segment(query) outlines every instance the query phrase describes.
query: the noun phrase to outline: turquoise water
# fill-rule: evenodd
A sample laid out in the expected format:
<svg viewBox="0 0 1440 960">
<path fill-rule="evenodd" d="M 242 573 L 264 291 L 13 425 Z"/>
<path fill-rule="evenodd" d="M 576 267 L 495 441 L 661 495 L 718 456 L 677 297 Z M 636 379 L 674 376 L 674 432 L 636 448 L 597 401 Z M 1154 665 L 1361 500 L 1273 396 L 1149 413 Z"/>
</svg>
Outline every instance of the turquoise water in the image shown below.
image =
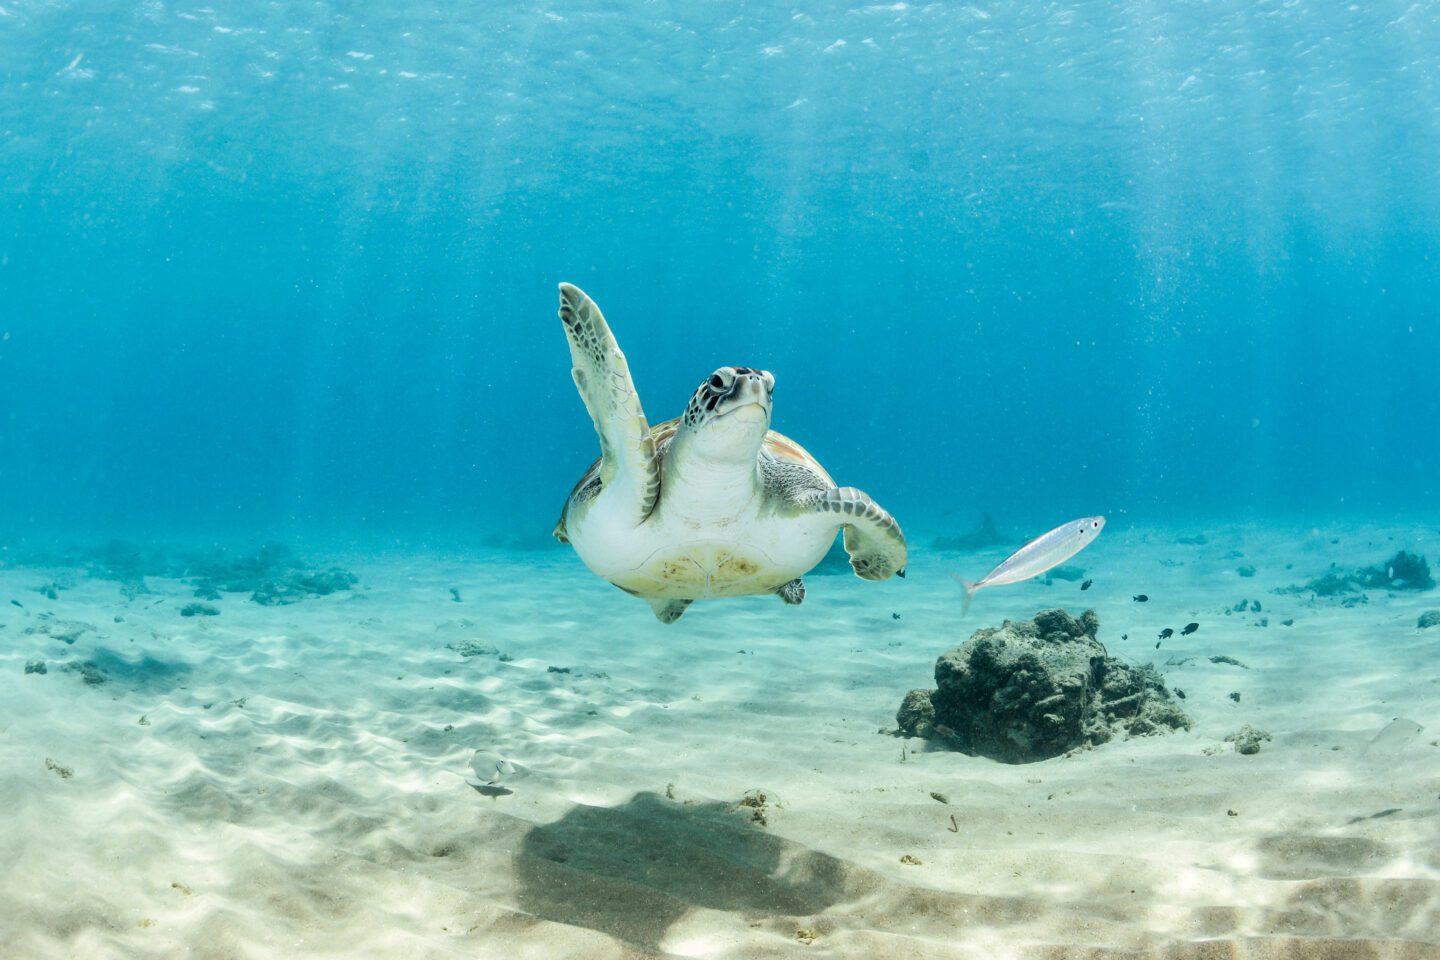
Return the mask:
<svg viewBox="0 0 1440 960">
<path fill-rule="evenodd" d="M 1440 446 L 1440 3 L 1279 0 L 896 3 L 476 3 L 0 0 L 0 812 L 0 958 L 792 958 L 940 958 L 1433 956 L 1440 947 L 1440 743 L 1435 727 Z M 777 378 L 774 425 L 893 513 L 909 536 L 908 577 L 864 582 L 834 553 L 809 574 L 801 607 L 768 595 L 703 602 L 668 625 L 550 538 L 568 490 L 599 451 L 556 312 L 562 280 L 594 296 L 620 339 L 652 425 L 680 414 L 695 387 L 721 364 L 765 368 Z M 1106 532 L 1062 569 L 965 598 L 946 573 L 977 580 L 1036 532 L 1102 513 Z M 720 542 L 695 547 L 695 565 L 747 560 Z"/>
<path fill-rule="evenodd" d="M 554 285 L 572 280 L 600 301 L 627 352 L 652 423 L 678 414 L 692 388 L 720 363 L 767 367 L 778 377 L 776 427 L 806 444 L 839 481 L 867 489 L 911 528 L 953 533 L 988 512 L 1028 529 L 1095 512 L 1138 521 L 1410 514 L 1433 503 L 1439 469 L 1435 287 L 1440 277 L 1440 7 L 1402 3 L 733 4 L 614 3 L 545 5 L 63 3 L 4 0 L 0 21 L 0 492 L 9 534 L 219 534 L 414 539 L 547 535 L 569 486 L 595 454 L 594 436 L 570 381 Z"/>
</svg>

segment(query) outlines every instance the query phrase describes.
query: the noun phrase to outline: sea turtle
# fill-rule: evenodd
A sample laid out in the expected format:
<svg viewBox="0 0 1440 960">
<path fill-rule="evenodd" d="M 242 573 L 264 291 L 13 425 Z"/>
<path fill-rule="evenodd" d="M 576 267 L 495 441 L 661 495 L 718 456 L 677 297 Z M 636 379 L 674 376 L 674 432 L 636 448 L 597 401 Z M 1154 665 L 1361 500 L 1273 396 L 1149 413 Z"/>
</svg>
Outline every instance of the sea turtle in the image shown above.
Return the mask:
<svg viewBox="0 0 1440 960">
<path fill-rule="evenodd" d="M 768 371 L 736 366 L 719 367 L 698 386 L 682 416 L 651 428 L 644 414 L 625 359 L 598 306 L 576 286 L 560 284 L 560 315 L 570 346 L 573 378 L 599 435 L 602 453 L 571 491 L 553 536 L 571 545 L 590 570 L 625 591 L 648 601 L 661 622 L 674 623 L 696 599 L 776 593 L 788 604 L 800 604 L 806 592 L 801 577 L 825 556 L 840 528 L 855 574 L 870 581 L 905 575 L 907 545 L 897 521 L 866 494 L 852 487 L 837 487 L 825 470 L 799 444 L 770 429 L 774 378 Z"/>
</svg>

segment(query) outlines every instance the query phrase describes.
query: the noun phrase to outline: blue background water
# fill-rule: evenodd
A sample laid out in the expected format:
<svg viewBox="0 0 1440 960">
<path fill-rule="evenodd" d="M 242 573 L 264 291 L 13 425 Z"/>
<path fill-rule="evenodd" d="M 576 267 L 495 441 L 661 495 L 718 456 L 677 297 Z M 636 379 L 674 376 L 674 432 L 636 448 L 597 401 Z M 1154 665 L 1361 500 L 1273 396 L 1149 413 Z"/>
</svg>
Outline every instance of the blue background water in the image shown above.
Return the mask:
<svg viewBox="0 0 1440 960">
<path fill-rule="evenodd" d="M 570 279 L 599 300 L 625 348 L 653 423 L 677 414 L 694 385 L 722 362 L 767 367 L 778 376 L 776 427 L 806 443 L 840 481 L 866 488 L 914 530 L 966 530 L 985 511 L 1033 527 L 1096 511 L 1134 519 L 1400 514 L 1433 508 L 1439 470 L 1440 6 L 1402 2 L 1106 2 L 873 5 L 630 2 L 571 4 L 0 3 L 0 530 L 13 534 L 211 531 L 465 538 L 501 528 L 544 536 L 597 445 L 570 379 L 554 284 Z"/>
</svg>

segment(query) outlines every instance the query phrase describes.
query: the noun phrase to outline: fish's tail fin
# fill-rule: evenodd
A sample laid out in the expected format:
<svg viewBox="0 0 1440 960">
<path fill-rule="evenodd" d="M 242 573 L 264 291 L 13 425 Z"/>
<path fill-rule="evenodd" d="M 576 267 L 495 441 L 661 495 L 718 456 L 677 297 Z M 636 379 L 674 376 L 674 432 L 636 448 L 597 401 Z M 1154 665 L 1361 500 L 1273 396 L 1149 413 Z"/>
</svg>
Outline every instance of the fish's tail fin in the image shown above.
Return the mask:
<svg viewBox="0 0 1440 960">
<path fill-rule="evenodd" d="M 979 585 L 966 580 L 951 570 L 950 575 L 957 583 L 961 585 L 964 591 L 964 598 L 962 604 L 962 617 L 967 613 L 975 594 L 979 590 Z"/>
</svg>

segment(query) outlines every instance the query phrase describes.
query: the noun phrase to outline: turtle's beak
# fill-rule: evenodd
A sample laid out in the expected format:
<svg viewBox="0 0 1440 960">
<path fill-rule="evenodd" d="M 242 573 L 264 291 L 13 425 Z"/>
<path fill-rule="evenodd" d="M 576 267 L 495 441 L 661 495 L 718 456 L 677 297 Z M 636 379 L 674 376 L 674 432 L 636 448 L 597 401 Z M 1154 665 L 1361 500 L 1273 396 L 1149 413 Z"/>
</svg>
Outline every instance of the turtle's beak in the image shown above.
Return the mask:
<svg viewBox="0 0 1440 960">
<path fill-rule="evenodd" d="M 765 416 L 770 417 L 770 396 L 775 390 L 775 379 L 765 370 L 748 370 L 734 379 L 734 384 L 724 402 L 729 409 L 726 413 L 738 413 L 744 408 L 755 404 L 765 410 Z"/>
<path fill-rule="evenodd" d="M 737 376 L 730 392 L 724 400 L 725 409 L 720 415 L 726 417 L 733 417 L 750 422 L 768 421 L 771 413 L 771 393 L 773 386 L 773 378 L 760 370 Z"/>
<path fill-rule="evenodd" d="M 769 429 L 772 407 L 771 393 L 774 380 L 767 372 L 741 367 L 726 367 L 719 370 L 703 384 L 692 402 L 698 411 L 693 418 L 694 428 L 690 435 L 696 454 L 717 461 L 739 463 L 755 456 Z"/>
</svg>

